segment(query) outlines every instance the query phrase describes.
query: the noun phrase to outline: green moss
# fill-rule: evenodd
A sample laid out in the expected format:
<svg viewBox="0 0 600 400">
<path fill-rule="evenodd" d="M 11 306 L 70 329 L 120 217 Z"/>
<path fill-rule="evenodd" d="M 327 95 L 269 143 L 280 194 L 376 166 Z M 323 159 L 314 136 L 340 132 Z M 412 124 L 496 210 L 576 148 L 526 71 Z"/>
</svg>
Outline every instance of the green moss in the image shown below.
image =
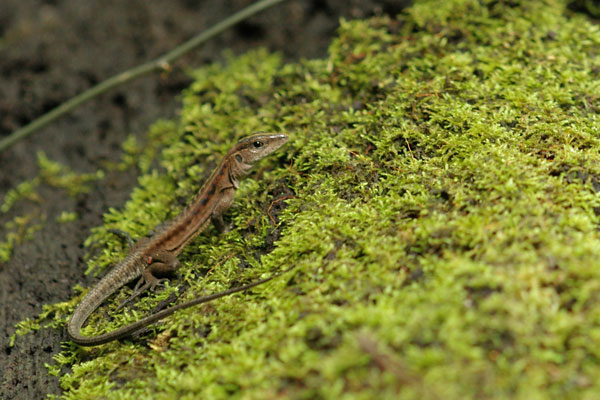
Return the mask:
<svg viewBox="0 0 600 400">
<path fill-rule="evenodd" d="M 599 241 L 600 141 L 600 29 L 579 15 L 569 15 L 560 1 L 420 1 L 402 17 L 342 22 L 328 59 L 283 65 L 277 56 L 260 50 L 193 73 L 196 80 L 184 96 L 180 122 L 170 127 L 161 160 L 165 175 L 149 169 L 122 210 L 110 210 L 88 243 L 102 243 L 103 252 L 89 265 L 102 267 L 123 257 L 128 249 L 106 229 L 118 227 L 139 237 L 180 210 L 179 200 L 189 199 L 236 138 L 258 131 L 282 131 L 291 134 L 290 144 L 264 162 L 243 183 L 227 216 L 237 226 L 230 234 L 218 235 L 212 228 L 192 242 L 182 254 L 181 280 L 172 282 L 167 291 L 143 298 L 132 311 L 116 314 L 111 311 L 127 294 L 124 289 L 109 306 L 110 322 L 104 309 L 94 315 L 85 332 L 91 335 L 137 319 L 163 299 L 189 285 L 181 300 L 224 289 L 296 264 L 296 270 L 255 290 L 174 314 L 141 340 L 119 342 L 88 349 L 68 343 L 56 360 L 73 368 L 61 378 L 66 398 L 415 398 L 593 398 L 600 389 L 600 295 Z M 291 197 L 271 210 L 279 224 L 274 227 L 266 214 L 276 197 Z"/>
<path fill-rule="evenodd" d="M 0 212 L 7 213 L 18 201 L 23 199 L 27 199 L 31 201 L 39 202 L 40 200 L 39 194 L 35 191 L 40 182 L 40 178 L 34 178 L 34 179 L 20 183 L 15 189 L 10 189 L 5 196 L 2 204 L 0 207 Z"/>
<path fill-rule="evenodd" d="M 30 202 L 34 204 L 33 210 L 25 213 L 15 213 L 11 220 L 1 225 L 4 234 L 0 243 L 0 262 L 8 262 L 11 258 L 14 246 L 32 238 L 34 233 L 42 227 L 47 218 L 45 214 L 40 212 L 37 206 L 42 200 L 38 190 L 42 183 L 54 188 L 64 189 L 72 196 L 90 191 L 89 183 L 104 179 L 104 172 L 100 170 L 93 174 L 77 173 L 67 167 L 49 159 L 43 152 L 38 152 L 39 175 L 30 180 L 22 182 L 14 189 L 9 190 L 2 200 L 0 207 L 0 215 L 9 213 L 18 202 Z M 57 222 L 70 222 L 76 218 L 76 214 L 65 211 L 57 218 Z"/>
<path fill-rule="evenodd" d="M 95 173 L 83 174 L 71 171 L 68 167 L 47 158 L 47 157 L 41 150 L 37 155 L 41 178 L 50 186 L 67 190 L 72 197 L 81 193 L 86 193 L 90 191 L 89 183 L 103 179 L 104 173 L 101 169 Z"/>
<path fill-rule="evenodd" d="M 0 262 L 6 262 L 10 260 L 15 245 L 29 239 L 41 226 L 39 223 L 38 213 L 34 212 L 36 211 L 14 217 L 9 221 L 1 225 L 5 233 L 0 241 Z M 37 177 L 31 180 L 22 182 L 14 189 L 9 190 L 4 197 L 0 206 L 0 215 L 8 213 L 16 203 L 22 200 L 27 200 L 35 202 L 39 202 L 40 198 L 36 190 L 40 182 L 40 178 Z"/>
<path fill-rule="evenodd" d="M 72 222 L 78 219 L 78 214 L 74 212 L 71 212 L 63 211 L 56 219 L 57 222 L 62 223 Z"/>
<path fill-rule="evenodd" d="M 177 128 L 174 121 L 162 120 L 153 124 L 146 137 L 147 141 L 143 144 L 139 142 L 135 135 L 129 135 L 123 144 L 123 153 L 120 162 L 115 165 L 109 167 L 120 170 L 125 170 L 137 166 L 140 171 L 144 173 L 148 172 L 156 158 L 159 151 L 171 142 L 174 138 L 178 138 L 174 134 Z"/>
<path fill-rule="evenodd" d="M 35 232 L 41 229 L 42 226 L 45 221 L 45 215 L 40 215 L 35 211 L 22 216 L 17 216 L 3 225 L 6 232 L 6 234 L 0 244 L 0 262 L 8 262 L 11 258 L 14 246 L 22 243 L 27 240 L 30 240 Z"/>
</svg>

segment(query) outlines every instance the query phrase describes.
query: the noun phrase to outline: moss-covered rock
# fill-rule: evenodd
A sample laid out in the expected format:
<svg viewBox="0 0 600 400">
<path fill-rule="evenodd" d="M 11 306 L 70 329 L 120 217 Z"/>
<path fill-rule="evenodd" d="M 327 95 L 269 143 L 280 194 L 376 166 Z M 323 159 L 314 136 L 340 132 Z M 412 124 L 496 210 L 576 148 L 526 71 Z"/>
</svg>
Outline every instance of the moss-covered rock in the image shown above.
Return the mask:
<svg viewBox="0 0 600 400">
<path fill-rule="evenodd" d="M 211 227 L 183 252 L 181 277 L 164 292 L 144 298 L 133 312 L 118 314 L 107 323 L 105 313 L 98 311 L 85 332 L 89 335 L 134 320 L 181 287 L 189 287 L 178 301 L 224 289 L 296 264 L 294 271 L 254 290 L 175 314 L 142 339 L 84 349 L 68 344 L 58 363 L 72 365 L 73 372 L 62 377 L 66 398 L 346 398 L 458 399 L 471 398 L 594 398 L 600 391 L 600 194 L 600 30 L 583 17 L 567 13 L 563 2 L 550 0 L 499 1 L 495 0 L 419 1 L 403 16 L 342 23 L 328 59 L 283 65 L 278 57 L 261 50 L 194 72 L 196 81 L 185 94 L 179 123 L 162 123 L 152 133 L 164 146 L 160 161 L 167 172 L 148 171 L 123 210 L 111 210 L 89 241 L 109 244 L 92 265 L 105 265 L 122 257 L 127 250 L 105 230 L 118 227 L 140 236 L 181 209 L 180 200 L 190 198 L 216 163 L 238 137 L 257 131 L 282 131 L 292 136 L 286 148 L 267 160 L 243 183 L 228 215 L 236 227 L 230 234 L 218 235 Z M 113 303 L 128 296 L 124 289 Z"/>
</svg>

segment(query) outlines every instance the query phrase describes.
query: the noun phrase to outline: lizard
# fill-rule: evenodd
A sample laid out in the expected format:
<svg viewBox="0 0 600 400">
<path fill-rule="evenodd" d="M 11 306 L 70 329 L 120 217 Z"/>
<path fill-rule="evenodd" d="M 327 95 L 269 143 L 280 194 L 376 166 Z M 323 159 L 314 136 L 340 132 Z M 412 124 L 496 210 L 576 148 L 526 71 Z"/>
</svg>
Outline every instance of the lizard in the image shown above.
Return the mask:
<svg viewBox="0 0 600 400">
<path fill-rule="evenodd" d="M 286 134 L 257 133 L 242 139 L 230 149 L 190 203 L 170 222 L 161 226 L 151 236 L 140 239 L 131 248 L 129 254 L 97 283 L 77 306 L 67 325 L 67 331 L 72 341 L 80 345 L 93 346 L 130 336 L 145 327 L 179 310 L 209 301 L 257 286 L 274 278 L 287 270 L 258 281 L 176 305 L 145 317 L 137 321 L 112 331 L 95 336 L 86 336 L 81 334 L 81 329 L 88 318 L 103 302 L 125 284 L 139 277 L 134 293 L 126 302 L 137 296 L 147 289 L 153 290 L 162 280 L 154 276 L 173 272 L 179 267 L 179 261 L 177 256 L 190 241 L 199 234 L 212 222 L 219 231 L 226 230 L 222 216 L 232 203 L 241 178 L 249 173 L 254 163 L 277 150 L 289 140 Z"/>
</svg>

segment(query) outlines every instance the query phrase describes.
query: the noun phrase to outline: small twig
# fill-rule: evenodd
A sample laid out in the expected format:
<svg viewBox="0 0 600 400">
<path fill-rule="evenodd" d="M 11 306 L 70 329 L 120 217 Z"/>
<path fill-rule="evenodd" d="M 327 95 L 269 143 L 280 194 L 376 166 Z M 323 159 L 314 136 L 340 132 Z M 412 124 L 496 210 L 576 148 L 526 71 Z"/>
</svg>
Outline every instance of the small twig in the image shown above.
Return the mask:
<svg viewBox="0 0 600 400">
<path fill-rule="evenodd" d="M 290 196 L 285 196 L 281 198 L 277 199 L 272 202 L 271 203 L 267 211 L 267 215 L 268 215 L 273 225 L 277 224 L 274 218 L 271 214 L 272 207 L 277 203 L 288 199 L 295 198 L 295 196 L 288 195 Z"/>
<path fill-rule="evenodd" d="M 405 141 L 410 154 L 413 161 L 415 160 L 415 158 L 412 151 L 410 144 L 406 137 L 404 137 L 404 139 Z"/>
<path fill-rule="evenodd" d="M 209 269 L 205 276 L 207 276 L 216 268 L 221 265 L 234 256 L 234 253 L 231 253 L 219 261 Z"/>
<path fill-rule="evenodd" d="M 161 56 L 151 61 L 120 73 L 90 88 L 60 105 L 16 131 L 0 141 L 0 152 L 36 131 L 44 127 L 56 119 L 69 112 L 78 106 L 103 93 L 115 87 L 152 72 L 159 70 L 168 70 L 171 63 L 206 41 L 241 21 L 261 11 L 285 0 L 260 0 L 220 22 L 181 45 Z"/>
</svg>

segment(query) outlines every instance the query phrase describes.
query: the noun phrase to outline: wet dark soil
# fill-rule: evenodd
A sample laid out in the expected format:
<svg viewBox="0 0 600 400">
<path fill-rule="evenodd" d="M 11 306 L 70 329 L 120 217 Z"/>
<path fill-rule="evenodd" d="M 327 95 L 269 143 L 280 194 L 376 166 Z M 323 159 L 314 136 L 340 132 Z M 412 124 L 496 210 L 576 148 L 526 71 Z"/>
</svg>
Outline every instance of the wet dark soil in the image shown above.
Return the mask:
<svg viewBox="0 0 600 400">
<path fill-rule="evenodd" d="M 251 0 L 127 0 L 1 0 L 0 5 L 0 139 L 87 88 L 119 72 L 152 59 L 251 3 Z M 260 46 L 281 52 L 288 61 L 324 56 L 340 19 L 362 18 L 377 14 L 398 14 L 408 1 L 396 0 L 290 0 L 258 15 L 222 34 L 177 63 L 171 73 L 146 77 L 102 95 L 0 154 L 0 202 L 8 191 L 19 183 L 38 174 L 36 155 L 39 151 L 78 172 L 94 172 L 108 161 L 118 161 L 122 141 L 130 133 L 140 136 L 154 120 L 176 116 L 178 94 L 190 81 L 182 70 L 219 60 L 224 49 L 239 53 Z M 31 212 L 47 216 L 43 226 L 31 239 L 17 246 L 10 261 L 0 265 L 0 399 L 40 399 L 48 393 L 59 394 L 58 378 L 48 376 L 44 363 L 52 363 L 52 356 L 60 350 L 60 343 L 67 340 L 65 331 L 47 328 L 17 339 L 15 346 L 10 348 L 8 339 L 14 332 L 14 324 L 41 311 L 42 305 L 68 300 L 76 283 L 91 285 L 95 279 L 83 276 L 85 268 L 83 242 L 92 227 L 102 224 L 102 215 L 110 207 L 122 207 L 136 181 L 136 170 L 111 174 L 94 186 L 91 192 L 71 198 L 64 191 L 43 187 L 41 201 L 22 201 L 9 212 L 0 216 L 0 241 L 6 233 L 1 226 L 16 216 Z M 57 223 L 56 218 L 64 210 L 77 213 L 80 218 L 71 223 Z"/>
</svg>

